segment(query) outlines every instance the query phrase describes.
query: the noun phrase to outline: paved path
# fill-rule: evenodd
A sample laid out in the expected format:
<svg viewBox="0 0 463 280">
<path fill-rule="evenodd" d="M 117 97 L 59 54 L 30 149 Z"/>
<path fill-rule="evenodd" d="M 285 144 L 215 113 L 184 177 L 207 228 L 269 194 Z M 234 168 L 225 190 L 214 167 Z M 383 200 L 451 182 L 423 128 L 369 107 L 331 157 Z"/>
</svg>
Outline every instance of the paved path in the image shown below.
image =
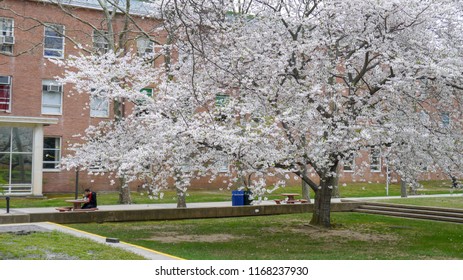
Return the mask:
<svg viewBox="0 0 463 280">
<path fill-rule="evenodd" d="M 176 208 L 176 203 L 165 203 L 163 204 L 141 204 L 119 205 L 99 205 L 98 207 L 99 209 L 108 211 L 115 210 L 127 210 L 160 209 L 172 209 Z M 57 212 L 56 207 L 39 207 L 35 208 L 14 208 L 10 209 L 10 214 L 38 213 L 44 213 Z M 190 203 L 187 204 L 187 208 L 197 208 L 220 207 L 231 206 L 231 201 L 225 201 L 223 202 L 212 202 Z M 364 200 L 376 200 L 391 199 L 400 198 L 400 196 L 384 196 L 382 197 L 373 197 L 341 198 L 334 198 L 330 201 L 335 202 L 341 202 L 341 200 L 355 200 L 359 201 Z M 463 194 L 438 194 L 434 195 L 422 195 L 408 196 L 408 198 L 415 198 L 438 197 L 463 197 Z M 271 200 L 261 201 L 261 205 L 275 205 L 275 201 Z M 5 209 L 0 209 L 0 213 L 5 213 Z"/>
</svg>

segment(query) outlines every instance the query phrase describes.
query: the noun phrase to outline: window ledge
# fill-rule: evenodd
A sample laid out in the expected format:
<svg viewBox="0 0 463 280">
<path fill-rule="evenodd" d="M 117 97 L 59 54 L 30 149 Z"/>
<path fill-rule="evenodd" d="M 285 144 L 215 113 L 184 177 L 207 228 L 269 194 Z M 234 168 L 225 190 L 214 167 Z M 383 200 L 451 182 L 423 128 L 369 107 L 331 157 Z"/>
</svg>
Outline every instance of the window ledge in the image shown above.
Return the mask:
<svg viewBox="0 0 463 280">
<path fill-rule="evenodd" d="M 59 169 L 42 169 L 42 172 L 47 173 L 58 173 L 62 171 Z"/>
</svg>

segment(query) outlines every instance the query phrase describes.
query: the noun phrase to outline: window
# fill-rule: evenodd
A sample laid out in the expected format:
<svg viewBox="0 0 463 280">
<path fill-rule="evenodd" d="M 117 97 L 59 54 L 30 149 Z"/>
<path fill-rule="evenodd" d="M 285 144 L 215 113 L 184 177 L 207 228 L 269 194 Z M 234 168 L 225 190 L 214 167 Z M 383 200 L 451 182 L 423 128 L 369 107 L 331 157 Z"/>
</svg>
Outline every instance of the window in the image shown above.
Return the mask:
<svg viewBox="0 0 463 280">
<path fill-rule="evenodd" d="M 96 160 L 91 164 L 89 165 L 87 169 L 89 172 L 90 173 L 96 173 L 105 172 L 105 168 L 104 168 L 101 160 Z"/>
<path fill-rule="evenodd" d="M 5 18 L 0 18 L 0 52 L 3 53 L 12 54 L 13 52 L 13 46 L 15 41 L 14 34 L 14 23 L 13 19 Z"/>
<path fill-rule="evenodd" d="M 428 113 L 424 111 L 421 111 L 419 116 L 421 122 L 426 125 L 429 123 L 430 119 L 430 118 Z"/>
<path fill-rule="evenodd" d="M 43 156 L 43 169 L 46 170 L 55 170 L 59 169 L 59 166 L 61 158 L 61 139 L 58 137 L 45 137 L 44 139 Z"/>
<path fill-rule="evenodd" d="M 135 103 L 139 108 L 138 108 L 139 112 L 138 111 L 137 116 L 141 116 L 143 114 L 147 114 L 149 111 L 145 108 L 140 108 L 147 104 L 146 99 L 146 98 L 140 98 L 136 100 Z M 145 88 L 141 90 L 140 93 L 144 94 L 146 97 L 151 98 L 153 97 L 153 89 L 151 88 Z"/>
<path fill-rule="evenodd" d="M 109 50 L 109 43 L 107 39 L 109 33 L 107 31 L 95 30 L 93 32 L 93 45 L 95 52 L 102 54 L 104 54 L 108 52 Z"/>
<path fill-rule="evenodd" d="M 227 159 L 228 158 L 225 158 L 221 160 L 217 163 L 219 163 L 218 170 L 218 171 L 223 173 L 224 172 L 229 172 L 229 163 Z"/>
<path fill-rule="evenodd" d="M 10 111 L 11 99 L 11 77 L 9 76 L 0 76 L 0 111 L 5 111 L 9 112 Z"/>
<path fill-rule="evenodd" d="M 355 166 L 355 157 L 353 153 L 351 153 L 348 158 L 346 158 L 342 161 L 344 162 L 343 169 L 344 172 L 354 172 Z"/>
<path fill-rule="evenodd" d="M 442 127 L 446 128 L 450 126 L 450 116 L 449 112 L 443 112 L 439 115 L 441 116 Z"/>
<path fill-rule="evenodd" d="M 62 85 L 52 80 L 43 80 L 42 83 L 42 114 L 61 115 L 62 113 Z"/>
<path fill-rule="evenodd" d="M 31 193 L 32 189 L 32 175 L 33 129 L 26 127 L 0 127 L 0 185 L 4 187 L 6 193 Z"/>
<path fill-rule="evenodd" d="M 141 94 L 142 93 L 146 94 L 146 96 L 151 97 L 153 97 L 153 89 L 151 88 L 145 88 L 141 90 Z"/>
<path fill-rule="evenodd" d="M 55 24 L 48 24 L 45 26 L 44 47 L 44 57 L 57 58 L 64 58 L 64 43 L 65 45 L 64 36 L 64 26 Z"/>
<path fill-rule="evenodd" d="M 229 101 L 230 96 L 229 95 L 221 94 L 216 94 L 215 103 L 216 108 L 217 106 L 217 112 L 215 116 L 215 120 L 218 121 L 223 121 L 227 120 L 227 115 L 222 111 L 226 109 L 222 107 L 225 107 Z"/>
<path fill-rule="evenodd" d="M 90 99 L 90 116 L 93 117 L 109 117 L 109 101 L 108 99 L 103 97 L 91 96 Z"/>
<path fill-rule="evenodd" d="M 224 107 L 227 103 L 229 99 L 229 95 L 219 94 L 216 95 L 215 103 L 217 107 Z"/>
<path fill-rule="evenodd" d="M 140 57 L 144 57 L 146 56 L 151 58 L 154 54 L 154 42 L 149 39 L 150 38 L 144 37 L 139 37 L 137 40 L 137 47 L 138 53 Z"/>
<path fill-rule="evenodd" d="M 379 148 L 371 148 L 370 159 L 370 171 L 373 172 L 381 172 L 381 153 Z"/>
</svg>

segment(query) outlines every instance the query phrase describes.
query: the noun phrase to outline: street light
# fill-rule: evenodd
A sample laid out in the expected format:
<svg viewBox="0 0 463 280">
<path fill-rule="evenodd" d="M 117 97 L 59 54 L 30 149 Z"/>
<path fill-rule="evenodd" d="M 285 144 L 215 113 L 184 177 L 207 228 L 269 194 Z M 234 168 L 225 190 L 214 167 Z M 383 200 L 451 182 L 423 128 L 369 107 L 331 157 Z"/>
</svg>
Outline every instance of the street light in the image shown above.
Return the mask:
<svg viewBox="0 0 463 280">
<path fill-rule="evenodd" d="M 76 173 L 75 188 L 75 199 L 79 198 L 78 197 L 78 191 L 79 175 L 79 171 L 77 167 L 76 169 Z"/>
</svg>

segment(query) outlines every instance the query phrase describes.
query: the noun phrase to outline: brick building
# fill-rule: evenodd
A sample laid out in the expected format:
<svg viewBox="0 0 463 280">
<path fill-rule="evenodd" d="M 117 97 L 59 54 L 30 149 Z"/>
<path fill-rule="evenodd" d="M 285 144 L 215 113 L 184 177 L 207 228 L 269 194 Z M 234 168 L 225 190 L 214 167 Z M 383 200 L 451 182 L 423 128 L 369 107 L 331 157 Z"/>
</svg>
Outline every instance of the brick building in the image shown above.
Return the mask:
<svg viewBox="0 0 463 280">
<path fill-rule="evenodd" d="M 6 193 L 39 196 L 43 193 L 60 192 L 73 192 L 75 184 L 76 171 L 59 170 L 59 160 L 67 154 L 66 147 L 71 143 L 78 141 L 76 135 L 83 134 L 88 126 L 113 117 L 112 103 L 106 100 L 90 99 L 89 95 L 70 94 L 70 86 L 64 86 L 56 82 L 56 77 L 62 74 L 62 70 L 48 59 L 65 59 L 70 55 L 79 54 L 75 44 L 81 44 L 86 50 L 104 52 L 108 49 L 107 34 L 107 24 L 102 10 L 97 0 L 72 0 L 60 1 L 63 6 L 52 3 L 57 1 L 5 0 L 0 3 L 0 182 Z M 132 1 L 131 17 L 137 24 L 137 29 L 132 22 L 128 27 L 130 31 L 125 42 L 134 48 L 145 41 L 143 52 L 154 51 L 153 42 L 143 36 L 138 27 L 147 32 L 160 25 L 158 20 L 152 18 L 144 19 L 147 9 L 142 2 Z M 110 186 L 108 179 L 101 176 L 91 176 L 81 171 L 79 175 L 80 188 L 90 185 L 97 190 L 114 190 L 115 186 Z M 111 20 L 111 25 L 114 30 L 113 38 L 117 38 L 123 29 L 125 16 L 120 12 Z"/>
<path fill-rule="evenodd" d="M 112 103 L 106 100 L 91 99 L 88 95 L 71 94 L 70 86 L 63 86 L 56 82 L 55 77 L 61 75 L 63 70 L 48 60 L 51 59 L 66 59 L 70 55 L 79 54 L 76 44 L 82 45 L 87 50 L 98 52 L 106 51 L 109 45 L 106 40 L 107 30 L 104 14 L 97 0 L 60 0 L 63 6 L 57 5 L 55 0 L 5 0 L 0 3 L 0 182 L 6 193 L 21 195 L 34 195 L 39 196 L 44 193 L 63 192 L 73 192 L 75 188 L 76 171 L 59 170 L 59 160 L 69 152 L 65 148 L 79 139 L 74 135 L 82 135 L 88 126 L 113 117 Z M 362 158 L 353 158 L 342 165 L 340 182 L 361 181 L 382 182 L 386 180 L 386 168 L 379 150 L 364 151 Z M 155 19 L 142 17 L 147 14 L 147 8 L 142 2 L 132 1 L 131 16 L 137 24 L 130 23 L 127 44 L 143 53 L 155 51 L 154 43 L 143 36 L 138 27 L 149 33 L 160 26 L 161 22 Z M 109 185 L 109 179 L 103 176 L 94 176 L 81 172 L 79 176 L 79 189 L 90 186 L 96 190 L 116 190 L 116 186 Z M 121 12 L 111 21 L 114 28 L 113 38 L 117 38 L 123 29 L 125 16 Z M 192 182 L 194 187 L 216 186 L 224 183 L 220 178 L 210 184 L 206 178 Z M 366 171 L 360 176 L 353 172 L 360 167 L 360 162 L 367 162 L 362 168 Z M 165 34 L 151 34 L 160 42 L 165 41 Z M 301 182 L 290 176 L 291 184 L 297 184 Z M 228 169 L 225 164 L 223 172 Z"/>
</svg>

